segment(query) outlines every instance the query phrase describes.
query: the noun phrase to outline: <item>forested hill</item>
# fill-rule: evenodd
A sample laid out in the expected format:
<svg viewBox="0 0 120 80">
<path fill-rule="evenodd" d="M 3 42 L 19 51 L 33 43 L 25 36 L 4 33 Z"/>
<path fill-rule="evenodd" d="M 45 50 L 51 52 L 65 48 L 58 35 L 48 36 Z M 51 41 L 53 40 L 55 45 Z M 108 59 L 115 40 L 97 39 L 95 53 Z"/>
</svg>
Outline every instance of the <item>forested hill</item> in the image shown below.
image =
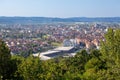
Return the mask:
<svg viewBox="0 0 120 80">
<path fill-rule="evenodd" d="M 80 17 L 65 18 L 58 18 L 44 17 L 0 17 L 0 23 L 10 24 L 11 23 L 45 23 L 60 22 L 120 22 L 120 17 L 98 17 L 94 18 Z"/>
</svg>

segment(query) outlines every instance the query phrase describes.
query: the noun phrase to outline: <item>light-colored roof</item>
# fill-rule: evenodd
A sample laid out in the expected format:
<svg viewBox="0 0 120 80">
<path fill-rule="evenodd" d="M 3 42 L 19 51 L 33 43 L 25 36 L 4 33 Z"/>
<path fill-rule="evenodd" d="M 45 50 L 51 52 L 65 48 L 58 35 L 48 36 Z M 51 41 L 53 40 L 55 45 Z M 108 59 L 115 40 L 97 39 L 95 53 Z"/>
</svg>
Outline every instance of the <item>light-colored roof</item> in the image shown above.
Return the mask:
<svg viewBox="0 0 120 80">
<path fill-rule="evenodd" d="M 60 51 L 54 51 L 50 50 L 50 51 L 40 53 L 40 55 L 52 54 Z"/>
<path fill-rule="evenodd" d="M 40 54 L 38 53 L 34 54 L 32 55 L 34 56 L 38 56 Z"/>
<path fill-rule="evenodd" d="M 40 53 L 40 55 L 52 54 L 57 52 L 69 50 L 73 48 L 74 47 L 57 47 L 59 48 L 55 48 L 55 49 L 44 52 Z"/>
<path fill-rule="evenodd" d="M 63 51 L 68 51 L 72 49 L 74 47 L 57 47 L 59 48 L 55 48 L 55 49 L 44 52 L 40 53 L 40 56 L 39 53 L 33 54 L 33 56 L 38 56 L 39 54 L 40 59 L 43 60 L 47 60 L 52 58 L 45 55 L 48 54 L 52 54 Z"/>
<path fill-rule="evenodd" d="M 53 49 L 56 50 L 61 51 L 59 50 L 64 51 L 69 50 L 73 48 L 74 47 L 60 47 Z"/>
<path fill-rule="evenodd" d="M 45 56 L 41 56 L 40 59 L 43 60 L 47 60 L 52 58 Z"/>
</svg>

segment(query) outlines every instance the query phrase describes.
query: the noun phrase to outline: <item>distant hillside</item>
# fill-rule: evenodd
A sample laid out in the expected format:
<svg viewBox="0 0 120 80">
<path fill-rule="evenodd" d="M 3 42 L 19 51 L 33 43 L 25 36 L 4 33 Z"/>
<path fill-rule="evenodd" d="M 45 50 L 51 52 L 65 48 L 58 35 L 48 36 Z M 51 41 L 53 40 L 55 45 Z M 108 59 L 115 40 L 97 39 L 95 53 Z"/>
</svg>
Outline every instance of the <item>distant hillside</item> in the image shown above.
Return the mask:
<svg viewBox="0 0 120 80">
<path fill-rule="evenodd" d="M 43 17 L 0 17 L 0 23 L 4 23 L 8 24 L 13 23 L 11 24 L 16 23 L 45 23 L 60 22 L 120 22 L 120 17 L 103 17 L 99 18 L 101 17 L 97 18 L 93 18 L 81 17 L 65 18 L 57 18 Z"/>
</svg>

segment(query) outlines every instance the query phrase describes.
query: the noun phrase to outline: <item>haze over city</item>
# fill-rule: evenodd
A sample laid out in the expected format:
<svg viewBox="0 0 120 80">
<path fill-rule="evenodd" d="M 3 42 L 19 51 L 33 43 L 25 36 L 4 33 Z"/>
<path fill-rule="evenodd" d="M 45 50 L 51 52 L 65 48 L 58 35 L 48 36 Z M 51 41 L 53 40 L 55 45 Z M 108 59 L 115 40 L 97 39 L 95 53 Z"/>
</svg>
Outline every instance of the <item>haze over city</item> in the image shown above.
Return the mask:
<svg viewBox="0 0 120 80">
<path fill-rule="evenodd" d="M 32 17 L 36 16 L 37 17 L 60 17 L 64 18 L 65 17 L 119 17 L 120 15 L 120 4 L 119 6 L 120 0 L 0 0 L 0 16 L 22 16 L 29 17 L 33 16 Z"/>
</svg>

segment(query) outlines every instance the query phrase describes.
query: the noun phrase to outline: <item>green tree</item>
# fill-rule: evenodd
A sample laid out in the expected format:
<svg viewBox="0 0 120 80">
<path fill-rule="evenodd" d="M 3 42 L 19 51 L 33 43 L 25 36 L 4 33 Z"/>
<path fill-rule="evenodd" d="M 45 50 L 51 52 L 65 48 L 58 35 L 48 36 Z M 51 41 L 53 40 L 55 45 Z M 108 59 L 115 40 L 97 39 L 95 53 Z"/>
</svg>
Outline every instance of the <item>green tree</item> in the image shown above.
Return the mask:
<svg viewBox="0 0 120 80">
<path fill-rule="evenodd" d="M 106 62 L 107 62 L 107 66 L 109 67 L 113 65 L 120 64 L 120 29 L 116 29 L 114 30 L 110 28 L 109 30 L 108 28 L 108 31 L 105 35 L 105 41 L 103 41 L 102 40 L 100 49 L 102 56 L 102 58 L 101 59 Z"/>
<path fill-rule="evenodd" d="M 82 50 L 76 54 L 75 57 L 69 58 L 69 59 L 66 64 L 69 64 L 69 69 L 71 73 L 76 73 L 76 72 L 80 74 L 80 75 L 84 73 L 85 70 L 84 67 L 86 63 L 90 58 L 90 57 L 86 50 Z M 80 77 L 79 76 L 79 78 L 80 78 Z"/>
<path fill-rule="evenodd" d="M 11 74 L 12 71 L 10 65 L 11 67 L 11 61 L 10 63 L 11 59 L 11 56 L 9 48 L 7 47 L 4 41 L 0 40 L 0 75 L 2 76 L 0 76 L 2 79 L 6 79 L 10 78 Z"/>
<path fill-rule="evenodd" d="M 12 78 L 14 80 L 22 80 L 22 76 L 21 78 L 19 71 L 18 73 L 18 68 L 21 63 L 22 63 L 25 58 L 21 56 L 14 55 L 14 57 L 13 55 L 11 59 L 12 61 L 12 67 L 14 71 L 14 74 Z"/>
<path fill-rule="evenodd" d="M 37 57 L 29 56 L 31 57 L 26 58 L 25 60 L 25 57 L 21 64 L 18 65 L 18 72 L 23 79 L 26 80 L 37 80 L 42 78 L 41 74 L 42 72 L 41 62 L 39 58 Z"/>
</svg>

